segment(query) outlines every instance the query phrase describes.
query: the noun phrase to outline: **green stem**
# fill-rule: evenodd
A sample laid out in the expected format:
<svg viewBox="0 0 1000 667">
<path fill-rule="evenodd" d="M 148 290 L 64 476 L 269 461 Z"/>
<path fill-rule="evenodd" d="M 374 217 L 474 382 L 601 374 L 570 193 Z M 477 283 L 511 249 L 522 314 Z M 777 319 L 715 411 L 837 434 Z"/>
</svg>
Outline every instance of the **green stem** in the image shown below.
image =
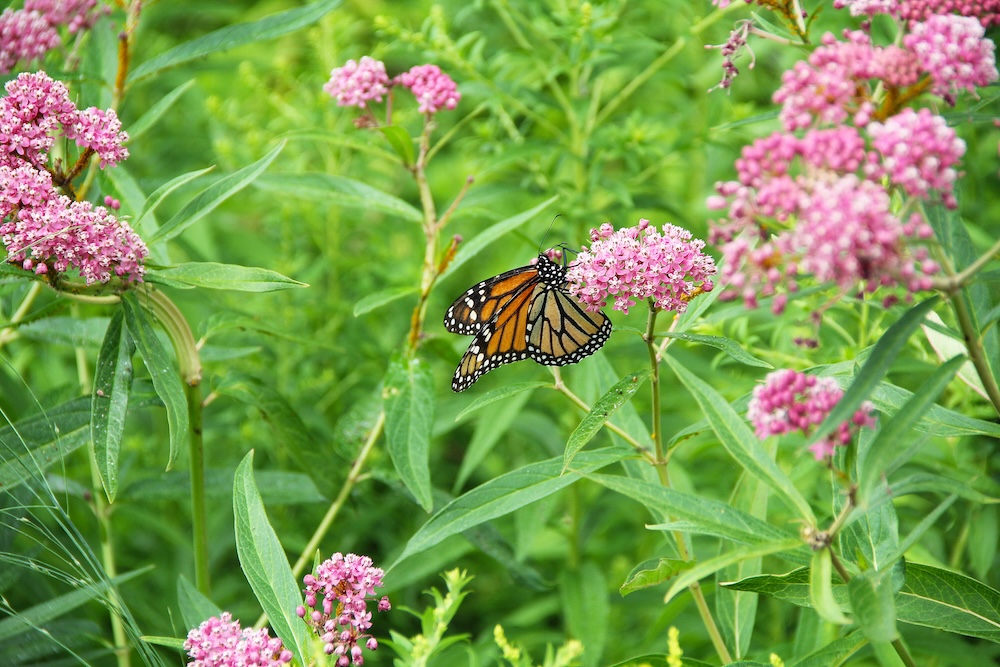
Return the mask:
<svg viewBox="0 0 1000 667">
<path fill-rule="evenodd" d="M 195 581 L 197 589 L 208 597 L 210 592 L 209 542 L 208 538 L 203 431 L 203 413 L 201 384 L 184 384 L 189 416 L 189 460 L 191 484 L 192 527 L 194 551 Z"/>
<path fill-rule="evenodd" d="M 1000 415 L 1000 389 L 994 376 L 982 344 L 982 339 L 975 326 L 964 294 L 960 293 L 953 296 L 951 302 L 955 311 L 960 329 L 963 335 L 970 358 L 982 383 L 988 397 L 996 412 Z"/>
<path fill-rule="evenodd" d="M 189 324 L 179 309 L 166 294 L 154 288 L 138 290 L 140 301 L 147 307 L 166 333 L 173 346 L 184 388 L 189 418 L 189 462 L 191 485 L 192 534 L 196 588 L 205 595 L 210 595 L 209 549 L 203 433 L 203 411 L 201 387 L 202 370 L 198 348 Z"/>
<path fill-rule="evenodd" d="M 891 644 L 906 667 L 916 667 L 916 663 L 906 648 L 901 639 L 896 639 Z"/>
<path fill-rule="evenodd" d="M 597 115 L 596 123 L 601 124 L 609 116 L 654 74 L 676 56 L 684 49 L 686 42 L 685 38 L 680 38 L 673 46 L 662 54 L 627 84 L 615 97 L 611 99 Z"/>
<path fill-rule="evenodd" d="M 606 428 L 620 437 L 633 447 L 635 451 L 652 465 L 655 465 L 655 460 L 648 450 L 631 435 L 619 427 L 607 420 L 604 425 Z M 565 385 L 558 374 L 558 367 L 551 367 L 550 369 L 556 377 L 555 389 L 563 394 L 582 410 L 586 413 L 590 412 L 592 408 Z"/>
<path fill-rule="evenodd" d="M 670 484 L 667 466 L 667 459 L 663 450 L 660 394 L 660 375 L 659 368 L 660 354 L 656 343 L 655 328 L 657 316 L 659 311 L 650 299 L 646 330 L 643 336 L 649 356 L 652 373 L 651 379 L 652 397 L 652 437 L 654 444 L 656 470 L 662 485 L 669 488 Z M 697 581 L 689 585 L 689 590 L 719 658 L 725 665 L 733 661 L 732 657 L 715 622 L 699 583 Z M 671 531 L 681 560 L 688 561 L 693 560 L 681 531 Z"/>
</svg>

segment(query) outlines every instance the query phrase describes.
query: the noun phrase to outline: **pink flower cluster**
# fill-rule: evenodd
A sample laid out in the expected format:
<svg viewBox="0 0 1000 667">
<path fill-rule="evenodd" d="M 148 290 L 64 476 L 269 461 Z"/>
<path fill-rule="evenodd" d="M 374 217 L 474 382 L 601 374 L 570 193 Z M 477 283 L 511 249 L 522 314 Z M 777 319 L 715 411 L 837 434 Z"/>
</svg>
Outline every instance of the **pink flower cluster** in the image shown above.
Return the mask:
<svg viewBox="0 0 1000 667">
<path fill-rule="evenodd" d="M 95 0 L 26 0 L 23 9 L 15 10 L 8 8 L 0 15 L 0 73 L 5 74 L 11 71 L 18 62 L 29 62 L 43 58 L 47 52 L 60 46 L 62 42 L 57 28 L 65 25 L 71 34 L 92 26 L 102 13 Z"/>
<path fill-rule="evenodd" d="M 388 93 L 390 82 L 383 63 L 365 55 L 360 61 L 349 60 L 344 66 L 332 69 L 329 81 L 323 87 L 324 91 L 336 99 L 338 106 L 356 106 L 360 108 L 366 108 L 368 102 L 373 101 L 381 102 Z"/>
<path fill-rule="evenodd" d="M 843 396 L 843 392 L 833 378 L 813 376 L 785 369 L 770 373 L 762 384 L 755 388 L 748 406 L 747 417 L 754 426 L 757 437 L 763 439 L 772 435 L 781 435 L 797 431 L 807 436 L 822 422 Z M 874 428 L 873 405 L 866 400 L 851 418 L 838 426 L 830 435 L 809 447 L 817 461 L 832 456 L 836 446 L 847 446 L 853 434 L 860 427 Z"/>
<path fill-rule="evenodd" d="M 596 310 L 606 305 L 608 299 L 614 299 L 614 309 L 627 313 L 629 308 L 639 301 L 651 299 L 656 309 L 684 312 L 690 299 L 699 293 L 713 290 L 711 278 L 717 272 L 714 260 L 703 252 L 704 240 L 692 240 L 692 234 L 683 228 L 669 224 L 663 225 L 662 232 L 642 218 L 637 226 L 615 230 L 609 222 L 591 230 L 591 246 L 582 250 L 568 268 L 567 277 L 570 292 L 591 310 Z"/>
<path fill-rule="evenodd" d="M 101 111 L 94 106 L 80 111 L 71 100 L 64 84 L 51 78 L 43 71 L 33 73 L 23 73 L 5 85 L 7 95 L 0 99 L 0 163 L 14 167 L 26 161 L 39 169 L 44 169 L 48 153 L 56 139 L 56 132 L 61 129 L 64 136 L 75 141 L 81 148 L 95 152 L 100 159 L 102 168 L 109 164 L 114 165 L 128 157 L 128 151 L 124 144 L 128 139 L 114 110 Z"/>
<path fill-rule="evenodd" d="M 433 114 L 443 108 L 454 110 L 461 98 L 454 81 L 440 70 L 437 65 L 428 64 L 416 66 L 395 78 L 397 83 L 411 90 L 418 101 L 420 113 Z"/>
<path fill-rule="evenodd" d="M 982 25 L 976 18 L 950 15 L 932 15 L 924 22 L 911 24 L 909 33 L 903 37 L 903 45 L 916 56 L 922 69 L 929 74 L 933 82 L 932 92 L 953 103 L 955 95 L 963 89 L 975 94 L 975 87 L 985 86 L 997 80 L 999 76 L 995 61 L 995 44 L 985 37 L 985 31 Z"/>
<path fill-rule="evenodd" d="M 883 14 L 890 14 L 905 21 L 923 21 L 934 15 L 954 14 L 976 18 L 985 26 L 1000 23 L 1000 0 L 835 0 L 834 8 L 848 7 L 853 16 Z"/>
<path fill-rule="evenodd" d="M 369 101 L 381 102 L 392 86 L 401 86 L 410 90 L 417 99 L 420 113 L 431 115 L 443 109 L 454 110 L 461 98 L 454 81 L 437 66 L 430 64 L 416 66 L 390 80 L 383 62 L 364 55 L 358 63 L 351 59 L 344 66 L 332 69 L 329 81 L 324 85 L 324 90 L 337 100 L 338 106 L 355 106 L 367 110 Z"/>
<path fill-rule="evenodd" d="M 190 631 L 184 643 L 184 647 L 192 661 L 188 663 L 189 667 L 279 667 L 290 662 L 293 657 L 291 651 L 285 648 L 279 638 L 271 638 L 266 628 L 255 630 L 251 628 L 240 629 L 239 621 L 233 621 L 230 612 L 224 612 L 218 617 L 212 617 Z"/>
<path fill-rule="evenodd" d="M 364 660 L 359 640 L 366 639 L 365 646 L 374 652 L 378 646 L 377 640 L 366 632 L 371 626 L 372 613 L 367 610 L 368 599 L 375 596 L 375 588 L 383 586 L 383 569 L 374 567 L 371 558 L 350 553 L 345 556 L 338 552 L 318 566 L 315 575 L 304 576 L 306 605 L 298 608 L 297 613 L 317 632 L 324 644 L 326 654 L 337 656 L 336 667 L 346 667 L 351 664 L 362 665 Z M 389 599 L 384 595 L 377 603 L 378 611 L 390 610 Z"/>
<path fill-rule="evenodd" d="M 26 165 L 15 168 L 0 164 L 0 239 L 8 252 L 6 260 L 41 275 L 52 271 L 61 273 L 75 267 L 87 284 L 108 282 L 114 276 L 133 281 L 141 281 L 144 271 L 143 263 L 148 252 L 144 243 L 125 221 L 116 219 L 107 208 L 73 200 L 55 191 L 49 174 Z"/>
</svg>

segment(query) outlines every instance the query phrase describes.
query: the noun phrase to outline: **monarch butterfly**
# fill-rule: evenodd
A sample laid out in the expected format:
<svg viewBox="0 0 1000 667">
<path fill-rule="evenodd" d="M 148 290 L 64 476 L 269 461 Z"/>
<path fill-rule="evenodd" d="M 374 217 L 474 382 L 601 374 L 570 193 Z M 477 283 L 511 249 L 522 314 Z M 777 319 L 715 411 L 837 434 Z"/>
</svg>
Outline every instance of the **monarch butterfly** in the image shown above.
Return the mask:
<svg viewBox="0 0 1000 667">
<path fill-rule="evenodd" d="M 443 325 L 450 332 L 475 337 L 459 364 L 452 381 L 452 389 L 456 392 L 464 391 L 486 373 L 502 365 L 529 358 L 543 365 L 564 365 L 576 363 L 598 350 L 608 339 L 612 328 L 610 320 L 601 312 L 588 312 L 580 302 L 567 291 L 566 270 L 541 253 L 536 263 L 511 270 L 476 284 L 459 297 L 446 312 Z"/>
</svg>

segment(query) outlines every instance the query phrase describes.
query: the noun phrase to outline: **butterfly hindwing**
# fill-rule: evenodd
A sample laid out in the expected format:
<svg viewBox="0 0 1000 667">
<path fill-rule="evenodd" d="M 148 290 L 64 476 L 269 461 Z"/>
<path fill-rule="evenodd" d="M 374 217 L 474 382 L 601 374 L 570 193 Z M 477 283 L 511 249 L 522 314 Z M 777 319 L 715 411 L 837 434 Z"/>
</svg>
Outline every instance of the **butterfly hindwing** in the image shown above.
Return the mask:
<svg viewBox="0 0 1000 667">
<path fill-rule="evenodd" d="M 611 323 L 602 312 L 588 312 L 580 302 L 566 290 L 565 268 L 540 255 L 537 263 L 509 271 L 475 285 L 458 298 L 446 312 L 444 325 L 449 331 L 475 336 L 459 365 L 453 378 L 452 387 L 455 392 L 464 391 L 486 373 L 504 364 L 530 358 L 543 365 L 563 365 L 575 363 L 592 354 L 604 344 L 610 335 Z"/>
</svg>

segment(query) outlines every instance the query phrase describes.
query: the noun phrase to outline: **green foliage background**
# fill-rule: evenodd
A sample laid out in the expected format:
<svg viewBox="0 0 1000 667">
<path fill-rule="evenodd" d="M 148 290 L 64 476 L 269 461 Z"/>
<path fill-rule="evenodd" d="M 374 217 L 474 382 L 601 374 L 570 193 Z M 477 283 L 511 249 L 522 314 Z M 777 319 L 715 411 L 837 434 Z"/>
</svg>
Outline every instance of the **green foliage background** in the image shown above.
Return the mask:
<svg viewBox="0 0 1000 667">
<path fill-rule="evenodd" d="M 384 61 L 392 75 L 426 62 L 438 64 L 457 81 L 463 99 L 457 111 L 438 113 L 435 138 L 448 137 L 428 170 L 439 212 L 456 197 L 469 177 L 476 179 L 446 231 L 469 240 L 488 227 L 557 195 L 554 204 L 435 286 L 420 354 L 431 367 L 436 399 L 430 460 L 437 504 L 527 464 L 558 456 L 584 414 L 556 391 L 525 392 L 455 420 L 478 396 L 513 383 L 550 379 L 548 370 L 525 362 L 491 373 L 466 394 L 451 394 L 450 376 L 469 339 L 446 334 L 439 320 L 453 299 L 475 281 L 525 263 L 545 243 L 577 247 L 599 223 L 674 222 L 705 238 L 713 183 L 731 178 L 740 147 L 778 127 L 771 96 L 783 71 L 807 52 L 762 42 L 730 91 L 707 92 L 721 77 L 719 53 L 704 46 L 724 42 L 744 3 L 720 13 L 707 2 L 509 2 L 505 0 L 384 2 L 345 2 L 305 30 L 187 62 L 131 86 L 119 111 L 126 129 L 173 89 L 188 86 L 157 124 L 130 143 L 130 159 L 120 168 L 146 195 L 180 174 L 216 165 L 208 181 L 253 163 L 284 139 L 286 146 L 261 178 L 169 243 L 160 264 L 199 261 L 264 267 L 308 284 L 308 288 L 261 293 L 168 289 L 203 344 L 206 458 L 208 467 L 213 602 L 250 625 L 261 610 L 239 569 L 233 533 L 232 472 L 250 449 L 268 516 L 291 560 L 298 556 L 343 483 L 354 457 L 378 415 L 387 363 L 409 331 L 412 296 L 355 317 L 355 304 L 372 293 L 418 285 L 424 249 L 419 226 L 362 205 L 345 207 L 337 193 L 304 189 L 300 176 L 311 173 L 348 176 L 420 206 L 410 175 L 384 158 L 389 147 L 380 133 L 353 127 L 354 111 L 337 107 L 322 88 L 332 68 L 367 54 Z M 397 610 L 424 607 L 441 571 L 460 566 L 476 577 L 448 632 L 470 636 L 432 664 L 494 664 L 493 626 L 536 656 L 571 636 L 585 641 L 587 666 L 664 652 L 667 627 L 678 626 L 685 656 L 709 660 L 713 649 L 687 594 L 663 604 L 663 585 L 622 596 L 616 591 L 639 562 L 676 555 L 654 517 L 599 483 L 583 482 L 398 563 L 385 581 L 396 611 L 376 616 L 374 635 L 418 632 L 418 621 Z M 185 455 L 167 472 L 167 421 L 141 368 L 133 400 L 148 407 L 129 411 L 121 455 L 120 492 L 111 508 L 119 572 L 144 571 L 120 587 L 142 634 L 179 637 L 188 631 L 176 612 L 177 577 L 193 578 Z M 750 354 L 775 366 L 851 371 L 901 312 L 850 300 L 831 305 L 817 331 L 809 315 L 824 304 L 823 294 L 794 299 L 783 317 L 717 301 L 694 331 L 733 338 Z M 93 367 L 109 314 L 100 306 L 74 306 L 50 293 L 2 354 L 0 404 L 9 422 L 18 421 L 80 393 L 78 365 Z M 397 478 L 382 442 L 376 446 L 365 482 L 355 487 L 320 551 L 366 553 L 386 567 L 428 519 Z M 957 499 L 908 553 L 908 558 L 956 569 L 998 589 L 996 504 Z M 961 214 L 980 253 L 1000 235 L 995 97 L 943 112 L 976 120 L 958 126 L 970 149 L 962 165 Z M 135 66 L 197 36 L 299 5 L 289 2 L 210 2 L 152 2 L 143 12 L 135 43 Z M 757 491 L 709 429 L 675 441 L 670 465 L 674 488 L 748 508 Z M 909 468 L 951 478 L 992 498 L 998 497 L 995 438 L 918 435 L 927 439 Z M 811 611 L 761 595 L 749 658 L 766 661 L 769 654 L 802 656 L 837 635 Z M 619 332 L 594 359 L 563 371 L 564 380 L 589 404 L 609 382 L 648 363 L 642 341 L 623 328 L 645 326 L 638 308 L 631 316 L 608 312 Z M 744 401 L 766 369 L 742 365 L 712 347 L 676 343 L 670 354 L 731 401 Z M 50 468 L 47 480 L 92 551 L 99 550 L 85 447 Z M 911 625 L 899 626 L 915 653 L 939 664 L 983 664 L 1000 654 L 995 644 Z M 777 460 L 816 508 L 831 510 L 838 488 L 794 439 L 781 442 Z M 51 632 L 104 665 L 112 660 L 84 636 L 109 636 L 105 610 L 83 605 Z M 941 362 L 923 336 L 912 337 L 892 366 L 891 383 L 915 391 Z M 68 587 L 33 571 L 0 575 L 9 608 L 19 609 L 65 593 Z M 704 417 L 680 382 L 668 381 L 662 427 L 668 440 Z M 947 494 L 909 495 L 895 503 L 901 535 L 909 533 Z M 940 403 L 959 413 L 995 422 L 995 414 L 962 383 L 953 380 Z M 199 180 L 166 199 L 157 216 L 168 221 L 207 182 Z M 115 42 L 105 36 L 107 49 L 89 45 L 81 77 L 107 66 Z M 815 36 L 852 24 L 846 13 L 826 9 L 812 29 Z M 417 135 L 422 121 L 414 107 L 398 102 L 393 119 Z M 8 317 L 27 287 L 8 280 L 0 297 Z M 126 202 L 125 180 L 106 172 L 100 188 Z M 771 524 L 794 531 L 787 508 L 774 502 L 767 517 Z M 710 535 L 689 538 L 707 559 L 720 547 Z M 29 549 L 17 536 L 3 532 L 4 552 Z M 867 647 L 850 664 L 887 664 Z M 102 104 L 106 90 L 83 87 L 86 104 Z M 764 558 L 764 572 L 787 572 L 788 562 Z M 385 647 L 365 658 L 369 665 L 391 664 Z M 462 466 L 469 451 L 483 452 L 477 466 Z M 794 340 L 814 337 L 820 346 L 807 351 Z M 642 387 L 634 405 L 649 405 L 648 387 Z M 712 580 L 705 581 L 710 606 L 716 605 Z M 36 555 L 58 567 L 53 551 Z M 13 493 L 9 508 L 28 499 Z M 606 431 L 596 445 L 612 444 Z"/>
</svg>

